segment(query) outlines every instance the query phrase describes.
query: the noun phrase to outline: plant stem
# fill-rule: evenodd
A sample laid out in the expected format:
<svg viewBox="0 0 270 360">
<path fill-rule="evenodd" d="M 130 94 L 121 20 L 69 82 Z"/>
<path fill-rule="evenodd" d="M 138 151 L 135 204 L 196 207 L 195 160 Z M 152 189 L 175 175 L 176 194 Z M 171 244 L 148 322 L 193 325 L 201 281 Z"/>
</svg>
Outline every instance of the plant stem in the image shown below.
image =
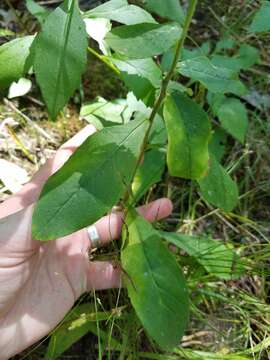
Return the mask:
<svg viewBox="0 0 270 360">
<path fill-rule="evenodd" d="M 161 85 L 161 89 L 159 95 L 154 104 L 153 109 L 149 118 L 149 125 L 147 129 L 144 137 L 142 146 L 134 171 L 132 178 L 133 180 L 137 170 L 143 159 L 144 154 L 148 144 L 149 137 L 154 121 L 159 109 L 163 102 L 166 96 L 169 83 L 173 76 L 182 51 L 189 29 L 197 4 L 198 0 L 190 0 L 189 6 L 187 14 L 182 32 L 181 37 L 177 44 L 175 53 L 173 61 L 171 67 L 169 71 L 163 80 Z M 129 191 L 127 191 L 124 197 L 124 205 L 128 202 L 130 197 L 129 195 Z"/>
<path fill-rule="evenodd" d="M 90 47 L 88 47 L 88 51 L 101 61 L 105 64 L 119 76 L 120 74 L 120 72 L 116 66 L 108 60 L 106 56 L 101 55 L 92 48 Z"/>
</svg>

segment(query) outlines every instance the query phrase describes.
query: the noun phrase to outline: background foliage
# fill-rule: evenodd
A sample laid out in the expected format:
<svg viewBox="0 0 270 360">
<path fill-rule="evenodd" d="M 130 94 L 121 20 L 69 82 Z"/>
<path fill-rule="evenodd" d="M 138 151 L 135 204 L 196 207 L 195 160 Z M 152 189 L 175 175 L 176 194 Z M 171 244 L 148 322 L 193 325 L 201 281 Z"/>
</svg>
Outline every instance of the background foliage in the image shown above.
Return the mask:
<svg viewBox="0 0 270 360">
<path fill-rule="evenodd" d="M 169 195 L 175 204 L 172 217 L 159 226 L 163 231 L 160 235 L 172 244 L 170 248 L 183 268 L 191 297 L 191 320 L 188 331 L 182 341 L 181 346 L 168 355 L 160 355 L 160 350 L 144 332 L 128 303 L 125 291 L 88 295 L 82 301 L 97 305 L 86 309 L 84 304 L 75 306 L 75 311 L 52 337 L 47 350 L 42 345 L 33 353 L 25 353 L 29 358 L 47 353 L 47 358 L 54 358 L 89 331 L 98 335 L 98 353 L 106 352 L 108 358 L 153 358 L 223 359 L 268 358 L 269 306 L 268 260 L 269 256 L 269 164 L 269 42 L 267 14 L 269 1 L 223 4 L 200 2 L 185 49 L 177 68 L 181 82 L 172 81 L 170 89 L 181 89 L 183 99 L 180 107 L 171 95 L 165 106 L 181 120 L 177 131 L 184 131 L 191 124 L 185 119 L 184 104 L 190 102 L 183 92 L 194 98 L 207 113 L 215 130 L 210 144 L 211 166 L 208 176 L 193 182 L 171 178 L 164 170 L 164 134 L 161 127 L 155 128 L 145 160 L 132 185 L 137 200 L 148 201 L 162 195 Z M 131 87 L 136 97 L 144 99 L 148 93 L 149 103 L 161 79 L 161 72 L 152 60 L 138 59 L 133 38 L 131 46 L 126 40 L 124 54 L 132 58 L 128 63 L 122 58 L 115 59 L 107 66 L 93 60 L 100 51 L 94 41 L 89 61 L 89 68 L 84 76 L 84 90 L 78 91 L 55 125 L 40 122 L 47 138 L 56 137 L 55 129 L 59 128 L 63 138 L 68 137 L 71 130 L 78 127 L 78 103 L 90 101 L 81 110 L 81 116 L 103 128 L 108 118 L 108 114 L 114 114 L 115 122 L 128 121 L 129 115 L 125 113 L 127 105 L 137 112 L 148 112 L 142 103 L 138 104 L 128 92 Z M 39 163 L 41 155 L 33 151 L 32 145 L 23 145 L 30 135 L 26 119 L 20 112 L 25 110 L 28 118 L 46 118 L 46 111 L 40 101 L 39 89 L 34 85 L 32 93 L 16 100 L 15 105 L 4 99 L 2 122 L 11 114 L 16 124 L 8 122 L 5 128 L 7 138 L 15 143 L 14 152 L 20 163 Z M 55 74 L 59 87 L 54 95 L 51 84 L 42 82 L 43 59 L 37 56 L 34 65 L 44 98 L 53 119 L 73 92 L 64 82 L 64 73 Z M 6 24 L 4 30 L 32 34 L 39 26 L 23 9 L 15 14 L 20 18 Z M 155 16 L 169 17 L 183 25 L 183 11 L 167 13 L 161 2 L 145 1 L 146 8 L 154 13 L 149 21 L 154 23 Z M 140 40 L 136 47 L 145 51 L 144 56 L 156 55 L 170 48 L 169 42 L 175 31 L 171 27 L 167 33 L 173 34 L 158 49 L 149 47 L 149 37 Z M 14 61 L 14 70 L 1 72 L 0 81 L 2 87 L 29 71 L 29 66 L 22 67 Z M 168 151 L 168 167 L 171 175 L 179 174 L 183 178 L 194 178 L 190 162 L 181 169 L 170 168 L 170 163 L 174 164 L 173 151 Z M 143 27 L 131 23 L 124 7 L 123 13 L 110 11 L 110 18 L 117 22 L 127 21 L 133 26 L 131 35 L 136 37 Z M 70 63 L 71 88 L 78 87 L 78 70 L 85 65 L 86 59 L 82 57 L 77 64 Z M 108 37 L 108 44 L 117 51 L 122 30 L 114 29 Z M 168 70 L 173 57 L 168 51 L 161 61 L 162 71 Z M 42 24 L 48 13 L 39 8 L 31 10 Z M 203 116 L 194 104 L 192 117 L 203 127 Z M 19 47 L 21 60 L 34 39 L 27 37 L 25 46 Z M 67 326 L 72 327 L 72 338 L 65 344 L 63 337 Z M 110 257 L 118 250 L 112 249 L 95 257 Z M 68 23 L 77 27 L 79 22 L 75 12 Z M 95 340 L 88 335 L 85 339 L 96 352 Z M 35 46 L 38 52 L 46 38 L 40 36 Z M 172 130 L 170 147 L 178 146 Z M 147 162 L 154 168 L 149 179 Z M 76 46 L 85 46 L 80 35 L 81 44 L 75 37 Z M 158 25 L 152 24 L 148 30 L 156 31 Z M 209 131 L 206 124 L 201 131 L 206 131 L 205 142 Z M 87 15 L 92 19 L 96 18 L 93 10 Z M 196 134 L 191 130 L 192 138 L 197 145 Z M 202 143 L 199 152 L 204 153 L 206 145 Z M 125 86 L 118 80 L 119 69 Z M 171 121 L 165 110 L 166 125 Z M 168 293 L 177 286 L 178 281 L 168 289 Z M 4 58 L 1 67 L 6 67 L 8 60 Z M 18 139 L 16 133 L 20 135 L 26 131 L 26 136 Z M 56 148 L 52 141 L 44 146 Z M 168 231 L 178 230 L 177 234 L 168 235 Z M 135 222 L 134 226 L 143 227 L 147 225 Z M 3 145 L 3 157 L 9 158 Z M 66 54 L 59 52 L 59 62 Z M 62 85 L 67 91 L 64 95 L 60 90 Z M 200 164 L 194 163 L 194 168 L 197 172 Z M 191 146 L 190 153 L 197 159 Z M 27 75 L 28 79 L 34 80 L 33 75 Z M 246 261 L 243 266 L 240 257 Z M 142 81 L 138 84 L 138 74 Z M 101 113 L 99 103 L 103 104 Z M 85 351 L 82 345 L 79 351 Z"/>
</svg>

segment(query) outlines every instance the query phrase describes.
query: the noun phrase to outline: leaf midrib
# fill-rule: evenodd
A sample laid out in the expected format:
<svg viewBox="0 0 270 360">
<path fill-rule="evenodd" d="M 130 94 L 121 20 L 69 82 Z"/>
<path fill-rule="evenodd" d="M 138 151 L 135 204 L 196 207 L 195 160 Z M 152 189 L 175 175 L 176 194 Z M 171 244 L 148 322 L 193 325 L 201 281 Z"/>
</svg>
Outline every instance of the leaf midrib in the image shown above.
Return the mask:
<svg viewBox="0 0 270 360">
<path fill-rule="evenodd" d="M 119 149 L 135 131 L 145 122 L 145 120 L 139 124 L 123 139 L 121 143 L 119 143 L 118 147 L 113 151 L 109 157 L 105 159 L 103 163 L 97 168 L 96 167 L 95 172 L 98 172 L 98 169 L 103 168 L 107 162 L 111 160 L 115 154 Z M 80 187 L 77 187 L 77 188 L 70 197 L 66 200 L 62 206 L 58 208 L 51 218 L 51 219 L 46 222 L 47 224 L 47 226 L 51 224 L 52 220 L 56 220 L 55 219 L 64 209 L 77 194 L 80 189 Z M 94 198 L 93 198 L 94 200 L 96 199 Z"/>
<path fill-rule="evenodd" d="M 60 83 L 60 77 L 62 72 L 64 61 L 66 51 L 70 33 L 71 27 L 71 23 L 74 9 L 75 3 L 76 0 L 70 0 L 72 1 L 69 11 L 68 9 L 68 14 L 67 19 L 65 23 L 65 27 L 64 29 L 63 36 L 65 36 L 65 39 L 63 49 L 61 46 L 60 49 L 61 49 L 60 54 L 60 58 L 58 62 L 57 76 L 55 92 L 54 100 L 53 105 L 53 111 L 55 115 L 56 110 L 56 106 L 58 98 Z"/>
</svg>

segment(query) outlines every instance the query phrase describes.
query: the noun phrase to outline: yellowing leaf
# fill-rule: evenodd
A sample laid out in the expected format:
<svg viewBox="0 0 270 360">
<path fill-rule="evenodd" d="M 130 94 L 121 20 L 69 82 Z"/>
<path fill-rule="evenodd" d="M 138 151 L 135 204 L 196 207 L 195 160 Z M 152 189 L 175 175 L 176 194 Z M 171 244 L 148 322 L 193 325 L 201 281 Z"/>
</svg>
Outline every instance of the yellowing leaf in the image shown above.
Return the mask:
<svg viewBox="0 0 270 360">
<path fill-rule="evenodd" d="M 164 112 L 164 117 L 168 134 L 168 140 L 167 163 L 171 175 L 188 179 L 197 179 L 206 174 L 208 167 L 209 154 L 208 153 L 208 145 L 210 138 L 210 123 L 207 114 L 203 111 L 199 105 L 181 93 L 175 93 L 171 95 L 168 95 L 165 101 Z"/>
</svg>

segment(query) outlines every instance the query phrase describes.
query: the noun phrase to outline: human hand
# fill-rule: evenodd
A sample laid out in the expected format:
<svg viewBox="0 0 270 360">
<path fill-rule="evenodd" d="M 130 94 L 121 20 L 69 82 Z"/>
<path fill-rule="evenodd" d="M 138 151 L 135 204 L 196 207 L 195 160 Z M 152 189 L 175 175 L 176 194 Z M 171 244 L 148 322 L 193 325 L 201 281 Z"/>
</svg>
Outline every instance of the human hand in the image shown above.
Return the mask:
<svg viewBox="0 0 270 360">
<path fill-rule="evenodd" d="M 92 289 L 106 289 L 120 286 L 121 280 L 121 270 L 110 262 L 89 262 L 88 251 L 91 246 L 86 229 L 81 230 L 71 235 L 45 243 L 34 240 L 31 236 L 31 222 L 34 203 L 38 198 L 43 185 L 49 176 L 59 169 L 77 147 L 96 130 L 93 126 L 88 126 L 60 148 L 53 159 L 49 160 L 46 164 L 22 190 L 0 205 L 0 340 L 0 360 L 5 360 L 23 350 L 37 341 L 50 332 L 64 317 L 81 294 Z M 100 219 L 95 225 L 98 231 L 103 246 L 120 236 L 122 224 L 122 218 L 120 213 L 114 213 Z M 137 210 L 148 220 L 152 221 L 166 217 L 171 213 L 171 202 L 167 199 L 160 199 Z"/>
</svg>

